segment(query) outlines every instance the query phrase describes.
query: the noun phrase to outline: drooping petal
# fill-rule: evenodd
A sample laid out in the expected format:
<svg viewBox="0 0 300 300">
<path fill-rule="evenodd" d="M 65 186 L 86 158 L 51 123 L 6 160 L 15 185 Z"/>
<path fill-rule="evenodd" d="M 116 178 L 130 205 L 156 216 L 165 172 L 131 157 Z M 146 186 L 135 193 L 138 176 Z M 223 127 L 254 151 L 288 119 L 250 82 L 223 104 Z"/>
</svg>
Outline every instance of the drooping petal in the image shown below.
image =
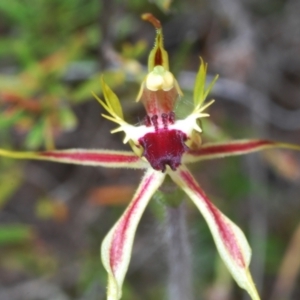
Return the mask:
<svg viewBox="0 0 300 300">
<path fill-rule="evenodd" d="M 269 140 L 237 140 L 223 143 L 219 143 L 205 144 L 200 148 L 196 150 L 190 150 L 185 153 L 183 160 L 185 163 L 189 163 L 196 162 L 201 160 L 205 160 L 225 157 L 228 156 L 232 156 L 241 155 L 262 150 L 273 148 L 283 148 L 300 151 L 300 145 L 296 145 L 292 144 L 277 142 Z"/>
<path fill-rule="evenodd" d="M 101 252 L 102 261 L 105 268 L 108 273 L 108 283 L 107 300 L 118 300 L 121 298 L 123 281 L 128 268 L 129 263 L 132 250 L 133 241 L 137 226 L 144 211 L 151 197 L 157 189 L 162 183 L 166 175 L 164 173 L 155 171 L 150 168 L 145 175 L 133 199 L 122 216 L 110 231 L 102 243 Z"/>
<path fill-rule="evenodd" d="M 15 159 L 28 159 L 50 161 L 62 163 L 77 164 L 82 165 L 95 166 L 99 166 L 115 168 L 146 168 L 149 164 L 138 156 L 131 152 L 120 151 L 100 150 L 73 149 L 63 150 L 55 150 L 39 152 L 23 152 L 11 151 L 0 149 L 0 156 L 8 157 Z"/>
<path fill-rule="evenodd" d="M 260 298 L 254 284 L 250 273 L 248 269 L 251 257 L 251 250 L 245 237 L 242 231 L 213 205 L 203 191 L 198 185 L 193 177 L 185 167 L 181 167 L 176 172 L 172 171 L 168 171 L 173 180 L 185 191 L 199 209 L 206 221 L 212 234 L 217 248 L 220 255 L 231 274 L 240 287 L 245 289 L 250 295 L 253 300 L 259 300 Z"/>
</svg>

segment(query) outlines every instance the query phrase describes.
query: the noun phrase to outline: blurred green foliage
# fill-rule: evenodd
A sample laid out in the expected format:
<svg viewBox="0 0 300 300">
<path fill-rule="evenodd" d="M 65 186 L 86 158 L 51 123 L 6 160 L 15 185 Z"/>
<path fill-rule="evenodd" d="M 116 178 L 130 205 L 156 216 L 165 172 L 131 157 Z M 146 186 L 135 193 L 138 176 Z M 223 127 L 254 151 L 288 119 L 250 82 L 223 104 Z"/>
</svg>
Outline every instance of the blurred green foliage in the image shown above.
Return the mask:
<svg viewBox="0 0 300 300">
<path fill-rule="evenodd" d="M 52 0 L 54 1 L 40 0 L 26 1 L 12 0 L 8 2 L 0 1 L 1 25 L 6 34 L 1 38 L 0 47 L 0 55 L 16 62 L 19 66 L 25 67 L 38 60 L 43 59 L 47 56 L 56 52 L 61 46 L 68 45 L 70 41 L 76 35 L 81 34 L 89 38 L 85 45 L 85 49 L 96 44 L 98 40 L 93 33 L 98 30 L 95 24 L 99 16 L 100 2 L 96 0 L 86 1 L 80 0 L 66 1 Z"/>
<path fill-rule="evenodd" d="M 96 21 L 99 15 L 100 1 L 33 1 L 29 2 L 14 0 L 8 3 L 0 1 L 0 11 L 2 36 L 0 40 L 0 104 L 2 115 L 0 125 L 1 139 L 6 140 L 3 131 L 12 128 L 27 135 L 24 141 L 24 148 L 37 149 L 43 144 L 48 148 L 54 148 L 54 138 L 61 132 L 74 129 L 77 123 L 76 118 L 71 108 L 72 102 L 73 82 L 66 82 L 65 78 L 68 70 L 73 62 L 79 61 L 88 59 L 90 51 L 98 46 L 99 38 L 99 28 Z M 89 99 L 89 95 L 85 94 L 81 97 Z"/>
<path fill-rule="evenodd" d="M 33 231 L 31 227 L 29 226 L 25 226 L 22 224 L 18 225 L 11 225 L 1 226 L 0 229 L 0 246 L 6 245 L 12 245 L 20 243 L 22 243 L 30 241 L 33 237 Z"/>
</svg>

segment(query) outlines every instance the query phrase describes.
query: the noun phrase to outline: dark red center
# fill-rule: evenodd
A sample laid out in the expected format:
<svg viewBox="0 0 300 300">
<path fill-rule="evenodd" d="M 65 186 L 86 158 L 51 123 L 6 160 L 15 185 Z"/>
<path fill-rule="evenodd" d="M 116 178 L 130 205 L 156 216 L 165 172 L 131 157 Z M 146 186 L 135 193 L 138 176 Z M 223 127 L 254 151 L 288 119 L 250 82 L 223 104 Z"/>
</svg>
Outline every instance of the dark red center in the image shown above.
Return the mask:
<svg viewBox="0 0 300 300">
<path fill-rule="evenodd" d="M 144 149 L 143 155 L 149 162 L 153 168 L 153 169 L 158 170 L 165 171 L 167 165 L 169 165 L 172 170 L 176 170 L 176 169 L 181 163 L 181 159 L 184 152 L 188 150 L 188 147 L 183 143 L 187 140 L 187 136 L 182 131 L 173 129 L 174 130 L 169 130 L 166 128 L 161 129 L 157 129 L 155 132 L 146 134 L 145 136 L 139 139 L 139 143 Z"/>
</svg>

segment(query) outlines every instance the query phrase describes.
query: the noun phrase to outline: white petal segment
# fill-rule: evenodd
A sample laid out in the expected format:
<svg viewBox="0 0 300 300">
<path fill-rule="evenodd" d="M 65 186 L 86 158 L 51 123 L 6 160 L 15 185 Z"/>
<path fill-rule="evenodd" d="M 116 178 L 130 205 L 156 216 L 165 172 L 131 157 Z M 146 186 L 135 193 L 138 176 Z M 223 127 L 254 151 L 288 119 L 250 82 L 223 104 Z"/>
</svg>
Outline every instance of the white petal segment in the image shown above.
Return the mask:
<svg viewBox="0 0 300 300">
<path fill-rule="evenodd" d="M 203 113 L 204 110 L 214 103 L 214 99 L 209 102 L 201 107 L 196 107 L 192 113 L 184 119 L 182 120 L 178 120 L 173 124 L 169 126 L 169 129 L 175 129 L 183 131 L 189 138 L 192 134 L 193 130 L 195 130 L 201 133 L 202 131 L 197 122 L 197 120 L 205 117 L 209 117 L 209 114 L 205 113 Z"/>
<path fill-rule="evenodd" d="M 188 195 L 199 209 L 206 221 L 209 227 L 220 255 L 233 277 L 240 287 L 245 289 L 250 295 L 253 300 L 259 300 L 260 298 L 254 284 L 250 273 L 248 269 L 251 257 L 251 250 L 245 237 L 242 231 L 213 205 L 199 186 L 189 171 L 184 166 L 175 171 L 168 170 L 169 174 L 172 178 Z"/>
<path fill-rule="evenodd" d="M 78 149 L 58 150 L 54 150 L 39 152 L 23 152 L 11 151 L 0 149 L 0 156 L 8 157 L 15 159 L 28 159 L 48 161 L 63 163 L 83 165 L 94 166 L 98 166 L 114 168 L 132 168 L 143 169 L 148 167 L 150 165 L 148 163 L 138 156 L 131 152 L 120 151 L 102 150 Z"/>
<path fill-rule="evenodd" d="M 108 274 L 108 281 L 107 300 L 120 300 L 122 293 L 122 286 L 128 267 L 130 260 L 134 238 L 137 226 L 146 207 L 150 199 L 154 193 L 162 183 L 166 175 L 161 172 L 149 169 L 146 173 L 133 199 L 121 217 L 105 238 L 101 247 L 101 254 L 102 262 Z"/>
</svg>

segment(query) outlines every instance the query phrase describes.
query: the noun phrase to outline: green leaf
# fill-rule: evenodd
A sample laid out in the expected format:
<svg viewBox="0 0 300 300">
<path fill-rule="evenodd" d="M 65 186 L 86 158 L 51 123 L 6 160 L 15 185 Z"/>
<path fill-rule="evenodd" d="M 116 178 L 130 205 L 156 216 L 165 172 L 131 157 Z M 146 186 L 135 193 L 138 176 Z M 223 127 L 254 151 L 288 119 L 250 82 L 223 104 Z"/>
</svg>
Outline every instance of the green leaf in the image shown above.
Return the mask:
<svg viewBox="0 0 300 300">
<path fill-rule="evenodd" d="M 200 56 L 200 60 L 201 62 L 200 67 L 196 77 L 194 92 L 194 103 L 195 107 L 199 107 L 202 105 L 206 98 L 209 93 L 213 87 L 215 83 L 218 78 L 218 75 L 216 75 L 212 82 L 211 82 L 206 90 L 205 89 L 206 78 L 207 70 L 207 62 L 206 64 Z"/>
<path fill-rule="evenodd" d="M 99 85 L 99 80 L 100 74 L 95 74 L 91 79 L 81 84 L 76 90 L 71 92 L 70 98 L 72 98 L 73 102 L 78 103 L 91 99 L 91 92 L 92 90 L 95 94 L 99 94 L 102 93 L 102 88 L 100 84 Z M 124 83 L 125 79 L 125 75 L 124 71 L 120 70 L 121 71 L 106 71 L 101 75 L 104 75 L 106 82 L 113 88 L 115 88 L 119 86 Z"/>
<path fill-rule="evenodd" d="M 207 68 L 207 64 L 205 63 L 204 62 L 202 58 L 200 56 L 200 61 L 201 61 L 199 70 L 197 74 L 195 83 L 194 92 L 194 103 L 195 107 L 199 106 L 203 103 L 204 99 L 203 98 L 205 86 L 206 74 Z"/>
<path fill-rule="evenodd" d="M 26 24 L 27 21 L 28 23 L 28 20 L 26 20 L 26 13 L 28 10 L 26 3 L 21 2 L 23 1 L 10 0 L 9 3 L 5 1 L 0 1 L 0 10 L 3 15 L 9 18 L 14 22 L 16 22 L 20 24 Z"/>
<path fill-rule="evenodd" d="M 71 109 L 67 107 L 63 107 L 59 109 L 59 117 L 63 130 L 69 131 L 74 129 L 77 125 L 77 120 L 75 115 Z"/>
<path fill-rule="evenodd" d="M 209 85 L 205 92 L 203 98 L 204 96 L 204 101 L 212 89 L 219 76 L 220 75 L 216 75 L 212 81 Z"/>
<path fill-rule="evenodd" d="M 81 84 L 76 90 L 72 91 L 71 90 L 70 98 L 72 102 L 77 104 L 88 100 L 92 98 L 91 95 L 91 91 L 93 91 L 97 94 L 100 94 L 102 90 L 99 83 L 99 74 L 97 74 L 94 76 L 89 80 Z"/>
<path fill-rule="evenodd" d="M 103 91 L 104 96 L 107 104 L 115 113 L 117 115 L 122 119 L 124 119 L 121 105 L 119 100 L 115 93 L 110 89 L 108 85 L 104 82 L 103 77 L 101 79 L 101 83 Z"/>
<path fill-rule="evenodd" d="M 39 120 L 32 128 L 26 138 L 25 143 L 25 147 L 29 149 L 35 149 L 37 148 L 43 143 L 45 134 L 45 124 L 44 120 Z"/>
<path fill-rule="evenodd" d="M 31 227 L 26 225 L 19 225 L 15 224 L 17 225 L 4 225 L 0 226 L 0 244 L 1 246 L 8 245 L 12 245 L 27 242 L 31 240 L 33 236 L 33 231 Z"/>
<path fill-rule="evenodd" d="M 19 110 L 18 110 L 14 112 L 15 113 L 10 115 L 2 114 L 1 113 L 0 124 L 0 129 L 4 129 L 12 127 L 15 123 L 23 117 L 25 113 L 23 111 Z"/>
<path fill-rule="evenodd" d="M 167 12 L 169 12 L 170 8 L 170 7 L 172 0 L 155 0 L 153 1 L 162 11 Z"/>
</svg>

